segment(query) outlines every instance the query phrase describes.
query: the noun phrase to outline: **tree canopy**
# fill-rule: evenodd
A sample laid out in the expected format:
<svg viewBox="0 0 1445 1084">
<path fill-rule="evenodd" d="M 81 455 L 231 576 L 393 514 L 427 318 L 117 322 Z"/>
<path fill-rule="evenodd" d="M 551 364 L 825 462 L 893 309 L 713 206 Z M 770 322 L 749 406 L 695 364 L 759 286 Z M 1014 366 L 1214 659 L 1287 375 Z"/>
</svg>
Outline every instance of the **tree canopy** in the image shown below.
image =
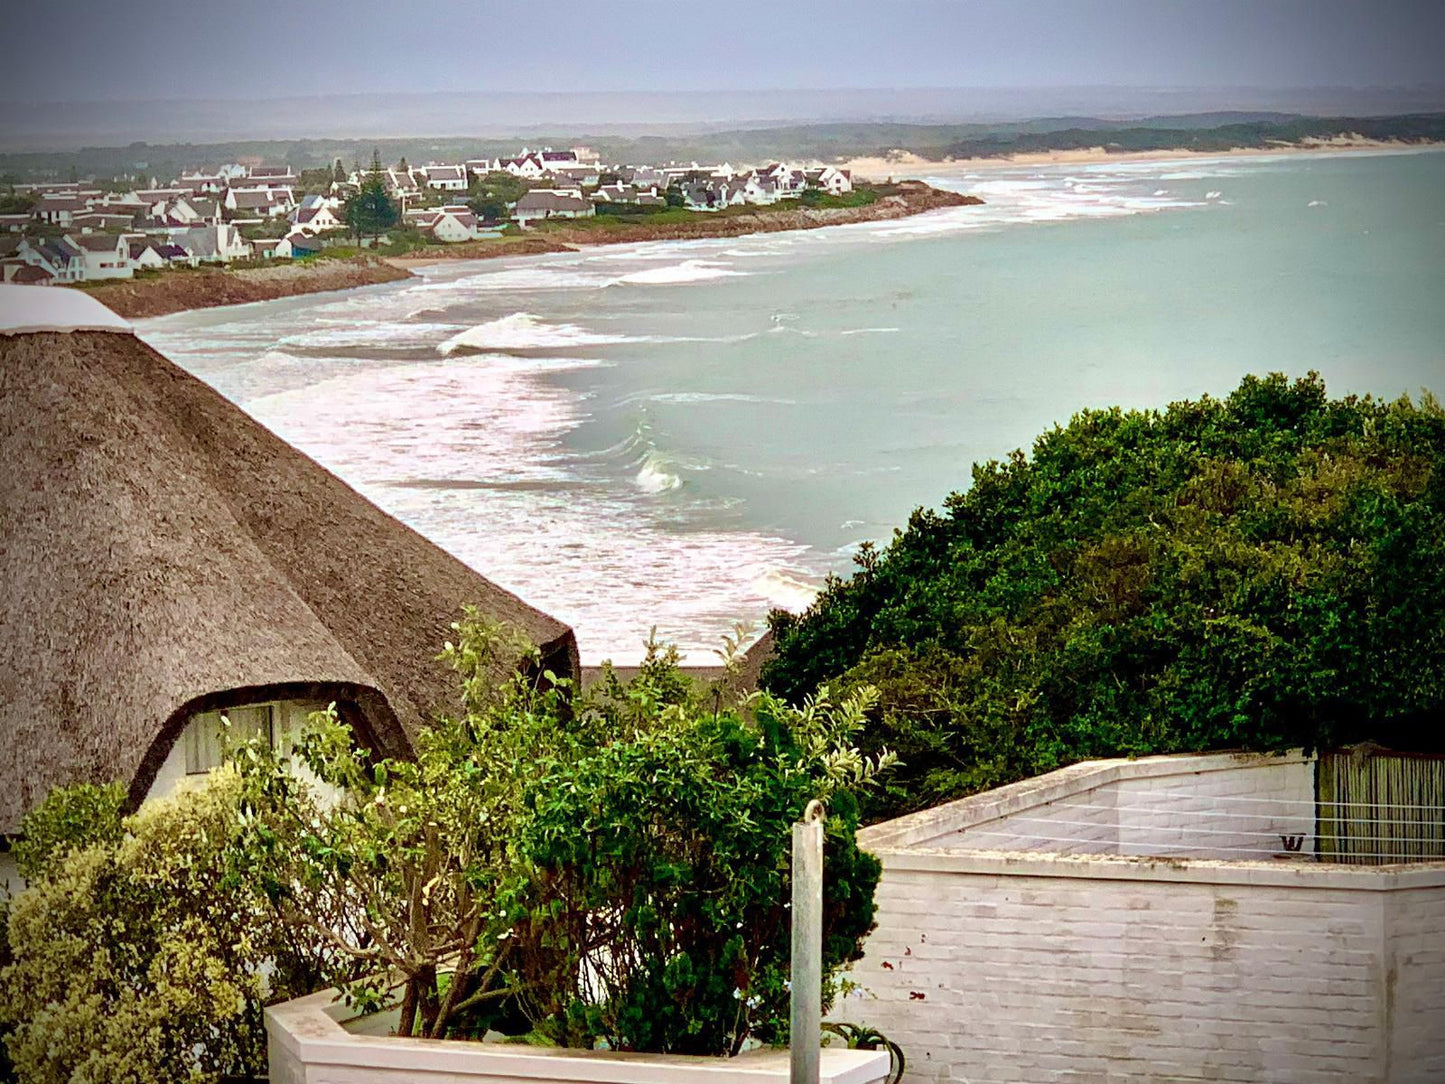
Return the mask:
<svg viewBox="0 0 1445 1084">
<path fill-rule="evenodd" d="M 902 758 L 885 795 L 868 803 L 871 818 L 907 811 L 1092 757 L 1229 748 L 1271 750 L 1373 740 L 1399 747 L 1438 748 L 1445 700 L 1445 414 L 1435 400 L 1329 399 L 1319 376 L 1248 378 L 1229 397 L 1176 403 L 1161 411 L 1088 410 L 1038 438 L 1030 458 L 1021 452 L 974 468 L 971 489 L 948 496 L 941 511 L 918 510 L 885 548 L 864 547 L 850 579 L 832 578 L 805 614 L 772 613 L 778 653 L 763 675 L 764 686 L 794 701 L 831 681 L 836 692 L 869 683 L 881 692 L 860 745 L 865 752 L 887 745 Z"/>
<path fill-rule="evenodd" d="M 372 167 L 355 195 L 345 203 L 345 219 L 350 232 L 358 238 L 365 236 L 377 237 L 388 229 L 396 225 L 400 218 L 400 213 L 396 205 L 387 194 L 379 154 L 374 151 Z"/>
</svg>

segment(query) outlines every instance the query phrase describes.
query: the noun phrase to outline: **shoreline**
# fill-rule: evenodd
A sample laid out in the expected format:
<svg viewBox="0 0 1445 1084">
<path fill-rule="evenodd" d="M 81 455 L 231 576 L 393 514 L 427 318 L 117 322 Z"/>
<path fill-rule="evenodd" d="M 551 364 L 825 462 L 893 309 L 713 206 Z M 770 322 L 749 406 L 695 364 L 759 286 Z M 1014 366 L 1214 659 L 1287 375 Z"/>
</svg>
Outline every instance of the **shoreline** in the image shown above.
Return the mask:
<svg viewBox="0 0 1445 1084">
<path fill-rule="evenodd" d="M 1262 147 L 1238 147 L 1225 150 L 1196 151 L 1185 148 L 1138 151 L 1112 151 L 1103 146 L 1066 150 L 1040 151 L 990 157 L 933 160 L 908 152 L 898 151 L 886 156 L 857 157 L 841 163 L 840 168 L 852 170 L 853 176 L 875 182 L 887 179 L 891 171 L 903 170 L 949 176 L 961 173 L 1036 166 L 1067 165 L 1090 165 L 1137 162 L 1201 161 L 1289 155 L 1314 156 L 1415 153 L 1445 150 L 1445 143 L 1354 139 L 1339 137 L 1334 139 L 1284 143 Z"/>
<path fill-rule="evenodd" d="M 894 183 L 898 191 L 881 195 L 876 202 L 855 207 L 814 208 L 776 204 L 735 213 L 718 212 L 703 214 L 687 222 L 649 225 L 646 221 L 589 226 L 587 219 L 563 220 L 521 237 L 492 241 L 465 242 L 416 254 L 384 258 L 392 265 L 406 270 L 459 260 L 472 260 L 575 251 L 593 246 L 747 236 L 870 222 L 895 220 L 949 207 L 983 205 L 979 197 L 938 189 L 918 180 L 905 180 Z"/>
<path fill-rule="evenodd" d="M 699 213 L 697 219 L 660 225 L 620 222 L 594 226 L 560 223 L 520 236 L 457 243 L 395 257 L 364 254 L 344 259 L 319 259 L 298 263 L 233 269 L 213 267 L 166 270 L 155 277 L 57 287 L 80 288 L 126 319 L 152 318 L 187 311 L 376 285 L 411 278 L 416 268 L 454 261 L 492 259 L 577 251 L 592 246 L 753 235 L 904 218 L 943 208 L 983 204 L 978 197 L 937 189 L 919 180 L 901 181 L 872 203 L 854 207 L 767 206 L 736 213 Z"/>
</svg>

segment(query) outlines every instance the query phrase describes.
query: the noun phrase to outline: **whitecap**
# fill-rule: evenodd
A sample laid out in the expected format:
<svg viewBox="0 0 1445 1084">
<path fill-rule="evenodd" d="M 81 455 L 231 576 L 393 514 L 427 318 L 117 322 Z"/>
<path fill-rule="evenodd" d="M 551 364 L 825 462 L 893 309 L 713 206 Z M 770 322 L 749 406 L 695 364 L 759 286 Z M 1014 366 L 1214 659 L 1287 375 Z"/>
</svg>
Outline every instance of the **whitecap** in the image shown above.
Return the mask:
<svg viewBox="0 0 1445 1084">
<path fill-rule="evenodd" d="M 641 461 L 640 468 L 634 479 L 635 485 L 645 493 L 657 495 L 679 488 L 683 483 L 681 477 L 670 469 L 670 464 L 655 449 L 648 451 Z"/>
<path fill-rule="evenodd" d="M 461 350 L 500 352 L 545 349 L 562 349 L 612 344 L 630 341 L 628 336 L 590 331 L 577 325 L 562 323 L 550 324 L 529 313 L 519 312 L 469 328 L 450 337 L 438 346 L 438 351 L 445 356 Z"/>
<path fill-rule="evenodd" d="M 844 330 L 839 332 L 840 336 L 852 336 L 868 334 L 888 334 L 900 332 L 899 327 L 868 327 Z"/>
<path fill-rule="evenodd" d="M 806 609 L 817 598 L 820 588 L 817 583 L 791 570 L 780 568 L 770 568 L 754 583 L 754 590 L 770 603 L 784 609 L 796 612 Z"/>
<path fill-rule="evenodd" d="M 1329 205 L 1324 200 L 1314 199 L 1316 200 L 1311 200 L 1307 203 L 1307 207 L 1324 207 Z"/>
<path fill-rule="evenodd" d="M 636 271 L 621 276 L 616 283 L 634 285 L 662 285 L 683 284 L 729 277 L 742 276 L 748 274 L 729 267 L 700 260 L 687 260 L 680 264 Z"/>
</svg>

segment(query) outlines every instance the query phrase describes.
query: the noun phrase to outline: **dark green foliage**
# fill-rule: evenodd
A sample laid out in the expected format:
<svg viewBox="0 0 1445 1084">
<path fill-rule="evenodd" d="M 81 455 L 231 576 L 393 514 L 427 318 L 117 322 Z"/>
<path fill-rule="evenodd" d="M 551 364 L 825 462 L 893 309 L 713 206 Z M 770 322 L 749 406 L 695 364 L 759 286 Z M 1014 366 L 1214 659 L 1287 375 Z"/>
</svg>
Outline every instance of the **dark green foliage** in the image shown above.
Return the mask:
<svg viewBox="0 0 1445 1084">
<path fill-rule="evenodd" d="M 376 237 L 397 224 L 401 215 L 396 205 L 387 195 L 379 169 L 374 169 L 364 182 L 358 193 L 345 203 L 345 219 L 350 232 L 357 238 L 368 236 Z"/>
<path fill-rule="evenodd" d="M 805 615 L 772 614 L 778 654 L 762 678 L 768 688 L 793 700 L 830 681 L 838 692 L 869 683 L 881 692 L 862 750 L 889 747 L 903 760 L 869 818 L 921 807 L 1091 757 L 1228 748 L 1268 750 L 1369 740 L 1406 747 L 1438 747 L 1445 700 L 1445 414 L 1434 401 L 1330 400 L 1318 376 L 1294 380 L 1248 377 L 1228 399 L 1175 403 L 1163 412 L 1088 411 L 1037 439 L 1032 453 L 975 467 L 970 491 L 949 496 L 941 511 L 918 510 L 882 553 L 866 548 L 851 579 L 833 579 Z"/>
<path fill-rule="evenodd" d="M 533 812 L 516 843 L 532 874 L 519 898 L 534 920 L 519 931 L 522 981 L 539 992 L 530 998 L 541 1031 L 556 1042 L 585 1045 L 602 1036 L 612 1048 L 699 1054 L 736 1053 L 747 1038 L 786 1042 L 788 1012 L 790 827 L 812 797 L 827 794 L 823 967 L 830 1001 L 837 970 L 858 957 L 874 916 L 873 896 L 882 867 L 855 844 L 859 807 L 850 789 L 829 785 L 815 742 L 842 738 L 827 710 L 803 715 L 765 698 L 748 721 L 730 709 L 716 714 L 690 698 L 667 657 L 626 687 L 614 685 L 588 705 L 590 737 L 601 740 L 544 763 L 524 802 Z"/>
</svg>

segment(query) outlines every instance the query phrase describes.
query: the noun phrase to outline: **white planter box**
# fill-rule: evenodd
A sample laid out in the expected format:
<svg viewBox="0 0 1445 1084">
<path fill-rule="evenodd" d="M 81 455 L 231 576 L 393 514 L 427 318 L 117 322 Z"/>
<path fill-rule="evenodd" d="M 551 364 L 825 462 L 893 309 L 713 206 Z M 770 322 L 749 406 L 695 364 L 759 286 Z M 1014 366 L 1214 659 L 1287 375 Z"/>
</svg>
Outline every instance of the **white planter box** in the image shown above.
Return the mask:
<svg viewBox="0 0 1445 1084">
<path fill-rule="evenodd" d="M 664 1084 L 699 1080 L 711 1084 L 781 1084 L 789 1079 L 789 1053 L 785 1050 L 754 1051 L 731 1059 L 622 1053 L 354 1034 L 339 1024 L 348 1011 L 329 990 L 266 1009 L 270 1084 L 536 1084 Z M 890 1058 L 886 1052 L 823 1048 L 821 1055 L 821 1084 L 878 1084 L 887 1078 Z"/>
</svg>

